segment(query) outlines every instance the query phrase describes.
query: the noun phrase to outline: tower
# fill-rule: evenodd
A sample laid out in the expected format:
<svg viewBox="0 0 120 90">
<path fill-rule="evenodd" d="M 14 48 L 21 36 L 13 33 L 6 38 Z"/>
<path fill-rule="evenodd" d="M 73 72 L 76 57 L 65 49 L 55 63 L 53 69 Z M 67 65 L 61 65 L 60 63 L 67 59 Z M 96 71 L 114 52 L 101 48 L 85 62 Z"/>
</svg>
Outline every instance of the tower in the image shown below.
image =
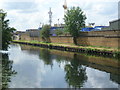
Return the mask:
<svg viewBox="0 0 120 90">
<path fill-rule="evenodd" d="M 49 24 L 51 27 L 52 19 L 52 14 L 51 7 L 48 13 L 49 15 Z"/>
<path fill-rule="evenodd" d="M 66 0 L 65 1 L 63 6 L 64 10 L 64 16 L 66 14 L 67 10 L 67 4 Z"/>
</svg>

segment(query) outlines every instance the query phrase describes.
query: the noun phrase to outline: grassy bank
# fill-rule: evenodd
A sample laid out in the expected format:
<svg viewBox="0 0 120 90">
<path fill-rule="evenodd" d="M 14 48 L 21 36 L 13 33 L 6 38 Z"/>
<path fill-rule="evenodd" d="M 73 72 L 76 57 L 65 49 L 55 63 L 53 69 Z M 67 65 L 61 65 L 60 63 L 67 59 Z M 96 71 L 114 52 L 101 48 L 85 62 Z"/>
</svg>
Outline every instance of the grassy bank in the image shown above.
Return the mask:
<svg viewBox="0 0 120 90">
<path fill-rule="evenodd" d="M 73 44 L 69 44 L 57 43 L 49 43 L 34 41 L 19 41 L 21 40 L 17 41 L 14 40 L 13 42 L 18 43 L 34 45 L 39 46 L 39 45 L 44 46 L 46 46 L 48 48 L 61 50 L 66 51 L 79 52 L 80 50 L 84 52 L 96 54 L 104 55 L 108 55 L 109 57 L 109 55 L 115 57 L 119 57 L 120 55 L 120 50 L 117 48 L 111 48 L 105 47 L 91 46 L 79 46 L 81 45 L 78 46 Z"/>
</svg>

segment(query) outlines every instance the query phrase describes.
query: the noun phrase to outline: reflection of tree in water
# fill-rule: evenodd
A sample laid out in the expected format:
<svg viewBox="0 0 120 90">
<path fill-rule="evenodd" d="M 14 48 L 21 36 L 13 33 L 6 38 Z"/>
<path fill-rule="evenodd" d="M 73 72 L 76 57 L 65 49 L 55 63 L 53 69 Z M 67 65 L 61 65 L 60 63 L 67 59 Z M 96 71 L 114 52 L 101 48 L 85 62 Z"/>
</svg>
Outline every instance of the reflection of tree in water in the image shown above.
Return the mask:
<svg viewBox="0 0 120 90">
<path fill-rule="evenodd" d="M 40 59 L 42 59 L 46 65 L 52 65 L 52 57 L 49 50 L 47 49 L 41 49 L 40 52 Z"/>
<path fill-rule="evenodd" d="M 18 73 L 14 71 L 16 70 L 12 70 L 12 67 L 13 61 L 10 61 L 8 57 L 8 54 L 2 54 L 2 88 L 5 89 L 3 88 L 8 88 L 8 86 L 9 88 L 8 83 L 11 82 L 11 76 L 16 74 Z"/>
<path fill-rule="evenodd" d="M 56 55 L 55 60 L 56 58 L 56 62 L 60 63 L 67 60 L 66 59 L 66 58 L 62 56 L 58 55 Z"/>
<path fill-rule="evenodd" d="M 71 87 L 78 88 L 83 87 L 83 84 L 87 81 L 86 68 L 80 65 L 79 64 L 79 60 L 75 58 L 72 60 L 71 60 L 70 64 L 65 65 L 66 77 L 65 75 L 66 80 L 70 87 L 73 86 Z"/>
</svg>

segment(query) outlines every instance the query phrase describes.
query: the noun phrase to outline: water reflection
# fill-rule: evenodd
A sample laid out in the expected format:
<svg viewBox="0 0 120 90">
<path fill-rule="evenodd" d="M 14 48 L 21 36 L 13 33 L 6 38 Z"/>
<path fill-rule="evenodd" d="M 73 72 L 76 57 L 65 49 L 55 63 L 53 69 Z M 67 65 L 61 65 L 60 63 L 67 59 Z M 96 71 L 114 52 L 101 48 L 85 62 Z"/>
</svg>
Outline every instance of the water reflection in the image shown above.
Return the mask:
<svg viewBox="0 0 120 90">
<path fill-rule="evenodd" d="M 70 64 L 66 64 L 65 67 L 65 69 L 66 73 L 65 78 L 70 87 L 79 88 L 83 87 L 83 85 L 87 80 L 86 69 L 87 68 L 81 65 L 79 65 L 79 61 L 76 57 L 76 53 L 75 55 L 75 58 L 72 60 L 71 60 Z"/>
<path fill-rule="evenodd" d="M 2 54 L 2 59 L 1 58 L 0 60 L 2 60 L 2 87 L 4 89 L 9 87 L 9 82 L 11 82 L 11 77 L 16 74 L 18 73 L 14 70 L 12 68 L 13 61 L 10 61 L 8 55 L 9 54 Z"/>
<path fill-rule="evenodd" d="M 111 88 L 118 87 L 119 83 L 120 80 L 117 79 L 120 74 L 118 71 L 119 67 L 120 68 L 118 64 L 118 60 L 115 60 L 111 58 L 98 57 L 94 56 L 88 56 L 84 54 L 75 53 L 71 52 L 66 52 L 55 50 L 51 50 L 43 48 L 34 47 L 23 45 L 18 45 L 14 44 L 16 45 L 11 45 L 11 50 L 9 50 L 10 54 L 9 56 L 13 61 L 14 59 L 13 68 L 13 69 L 19 73 L 15 76 L 17 77 L 12 78 L 12 82 L 10 83 L 10 87 L 13 88 L 34 88 L 32 87 L 39 88 L 65 88 L 70 87 L 79 88 L 83 87 L 84 88 Z"/>
<path fill-rule="evenodd" d="M 71 87 L 78 88 L 83 87 L 84 82 L 87 81 L 86 70 L 86 68 L 81 65 L 79 65 L 79 60 L 78 59 L 74 57 L 75 58 L 70 60 L 70 64 L 67 64 L 67 62 L 64 68 L 65 73 L 66 73 L 65 77 L 66 81 L 69 85 L 69 87 Z M 47 49 L 41 49 L 40 52 L 40 59 L 43 60 L 45 65 L 51 65 L 52 68 L 53 63 L 53 59 L 55 59 L 58 63 L 62 63 L 60 62 L 65 61 L 65 57 L 62 57 L 58 55 L 53 55 L 49 52 L 51 51 Z"/>
<path fill-rule="evenodd" d="M 51 55 L 49 50 L 47 49 L 41 49 L 40 51 L 39 58 L 44 61 L 45 64 L 48 65 L 52 65 L 52 55 Z"/>
</svg>

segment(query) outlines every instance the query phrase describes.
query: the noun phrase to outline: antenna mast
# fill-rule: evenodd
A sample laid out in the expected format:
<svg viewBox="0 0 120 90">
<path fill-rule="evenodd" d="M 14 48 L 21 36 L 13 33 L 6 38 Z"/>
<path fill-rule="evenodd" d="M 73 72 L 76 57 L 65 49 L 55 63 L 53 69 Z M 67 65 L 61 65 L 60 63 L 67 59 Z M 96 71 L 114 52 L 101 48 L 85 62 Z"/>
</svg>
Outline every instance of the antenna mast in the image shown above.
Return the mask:
<svg viewBox="0 0 120 90">
<path fill-rule="evenodd" d="M 48 13 L 49 15 L 49 24 L 51 27 L 52 19 L 52 14 L 51 7 Z"/>
</svg>

